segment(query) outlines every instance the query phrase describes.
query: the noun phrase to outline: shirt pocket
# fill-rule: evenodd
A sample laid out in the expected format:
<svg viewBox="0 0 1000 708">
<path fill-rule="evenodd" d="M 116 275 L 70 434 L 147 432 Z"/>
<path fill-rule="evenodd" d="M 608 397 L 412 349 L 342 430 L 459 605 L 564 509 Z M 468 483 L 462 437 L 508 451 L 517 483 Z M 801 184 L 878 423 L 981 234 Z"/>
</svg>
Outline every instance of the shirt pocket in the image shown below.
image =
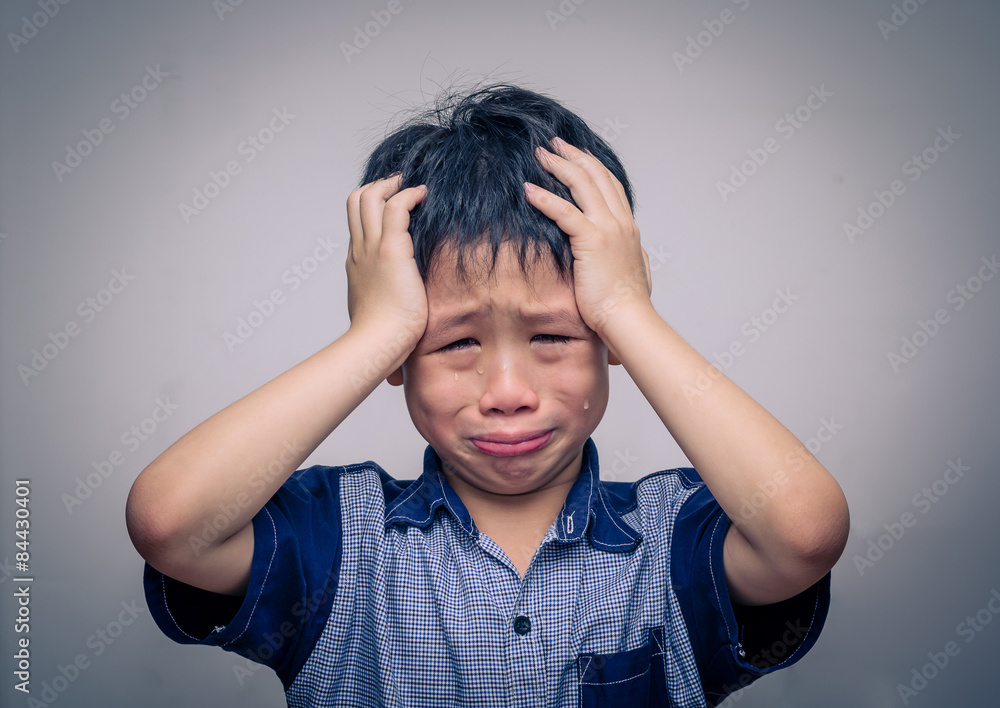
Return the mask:
<svg viewBox="0 0 1000 708">
<path fill-rule="evenodd" d="M 666 685 L 666 678 L 664 662 L 664 626 L 650 628 L 646 644 L 633 650 L 608 654 L 585 653 L 576 658 L 579 681 L 579 708 L 593 708 L 613 706 L 617 708 L 634 708 L 670 706 Z"/>
</svg>

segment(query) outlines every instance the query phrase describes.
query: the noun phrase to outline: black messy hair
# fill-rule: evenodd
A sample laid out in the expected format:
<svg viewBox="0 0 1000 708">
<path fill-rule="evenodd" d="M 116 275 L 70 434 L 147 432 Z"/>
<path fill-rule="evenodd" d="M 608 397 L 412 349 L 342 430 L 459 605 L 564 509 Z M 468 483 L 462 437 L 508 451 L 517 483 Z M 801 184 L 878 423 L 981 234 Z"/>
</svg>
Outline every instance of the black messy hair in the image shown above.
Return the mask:
<svg viewBox="0 0 1000 708">
<path fill-rule="evenodd" d="M 501 244 L 510 242 L 523 272 L 545 253 L 551 255 L 558 274 L 565 279 L 572 274 L 572 257 L 568 236 L 551 220 L 530 204 L 524 194 L 523 181 L 532 182 L 575 204 L 568 188 L 541 166 L 533 151 L 540 144 L 551 150 L 550 139 L 557 136 L 582 150 L 588 151 L 611 171 L 624 188 L 630 209 L 634 209 L 632 189 L 624 168 L 608 143 L 593 131 L 584 120 L 549 97 L 512 84 L 497 83 L 462 93 L 448 93 L 431 108 L 424 110 L 382 140 L 371 153 L 359 186 L 401 172 L 401 189 L 426 184 L 429 193 L 411 212 L 409 230 L 413 239 L 416 264 L 425 280 L 443 249 L 455 252 L 459 277 L 467 278 L 466 262 L 474 248 L 487 241 L 493 250 L 488 272 L 493 271 Z"/>
</svg>

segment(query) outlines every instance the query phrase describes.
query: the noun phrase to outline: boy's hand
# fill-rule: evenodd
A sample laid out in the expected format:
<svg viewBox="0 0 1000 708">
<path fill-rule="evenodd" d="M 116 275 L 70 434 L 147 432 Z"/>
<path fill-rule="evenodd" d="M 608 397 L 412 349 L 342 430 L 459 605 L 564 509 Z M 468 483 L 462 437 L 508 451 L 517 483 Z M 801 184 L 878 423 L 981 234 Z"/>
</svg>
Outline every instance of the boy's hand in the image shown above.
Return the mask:
<svg viewBox="0 0 1000 708">
<path fill-rule="evenodd" d="M 536 152 L 543 167 L 569 188 L 574 199 L 582 209 L 543 188 L 526 183 L 526 194 L 530 203 L 554 221 L 569 236 L 574 260 L 573 271 L 576 300 L 581 315 L 588 326 L 601 336 L 610 316 L 620 308 L 635 305 L 650 306 L 651 279 L 648 256 L 640 241 L 640 235 L 621 184 L 607 168 L 592 155 L 556 138 L 551 143 L 557 155 L 539 148 Z"/>
<path fill-rule="evenodd" d="M 412 239 L 408 231 L 411 210 L 426 197 L 426 187 L 422 186 L 399 190 L 401 175 L 396 175 L 361 186 L 348 197 L 347 206 L 350 235 L 350 245 L 346 265 L 348 280 L 348 307 L 352 328 L 371 325 L 388 327 L 395 333 L 410 334 L 414 347 L 425 330 L 428 314 L 426 292 L 415 261 Z"/>
</svg>

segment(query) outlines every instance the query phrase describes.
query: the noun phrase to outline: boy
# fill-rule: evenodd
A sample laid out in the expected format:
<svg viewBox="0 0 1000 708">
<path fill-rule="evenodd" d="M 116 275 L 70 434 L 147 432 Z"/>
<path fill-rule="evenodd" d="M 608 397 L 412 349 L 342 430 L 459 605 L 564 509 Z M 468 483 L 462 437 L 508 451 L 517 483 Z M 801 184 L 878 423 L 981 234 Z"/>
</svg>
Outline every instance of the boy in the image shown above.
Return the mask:
<svg viewBox="0 0 1000 708">
<path fill-rule="evenodd" d="M 653 309 L 648 261 L 632 213 L 632 189 L 617 156 L 580 118 L 547 97 L 516 87 L 496 84 L 473 92 L 389 135 L 372 153 L 361 186 L 349 196 L 348 331 L 324 349 L 191 430 L 143 471 L 130 492 L 126 514 L 131 539 L 147 562 L 144 580 L 150 610 L 162 630 L 177 642 L 214 644 L 270 666 L 280 675 L 289 706 L 493 706 L 710 706 L 769 671 L 794 663 L 815 643 L 829 605 L 829 572 L 843 550 L 849 526 L 846 502 L 838 484 L 786 429 L 681 339 Z M 396 480 L 373 463 L 294 470 L 384 380 L 403 387 L 411 419 L 428 444 L 418 480 Z M 695 467 L 660 471 L 634 483 L 601 483 L 592 435 L 607 406 L 609 364 L 623 365 Z"/>
</svg>

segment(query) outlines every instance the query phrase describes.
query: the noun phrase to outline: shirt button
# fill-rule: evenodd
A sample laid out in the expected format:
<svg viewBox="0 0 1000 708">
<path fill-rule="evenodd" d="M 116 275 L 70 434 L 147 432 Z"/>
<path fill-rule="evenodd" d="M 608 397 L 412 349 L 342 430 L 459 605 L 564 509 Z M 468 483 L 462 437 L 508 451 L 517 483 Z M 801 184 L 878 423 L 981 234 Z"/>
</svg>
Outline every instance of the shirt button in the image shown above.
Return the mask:
<svg viewBox="0 0 1000 708">
<path fill-rule="evenodd" d="M 514 620 L 513 628 L 516 633 L 520 635 L 527 635 L 531 630 L 531 621 L 526 615 L 519 615 Z"/>
</svg>

